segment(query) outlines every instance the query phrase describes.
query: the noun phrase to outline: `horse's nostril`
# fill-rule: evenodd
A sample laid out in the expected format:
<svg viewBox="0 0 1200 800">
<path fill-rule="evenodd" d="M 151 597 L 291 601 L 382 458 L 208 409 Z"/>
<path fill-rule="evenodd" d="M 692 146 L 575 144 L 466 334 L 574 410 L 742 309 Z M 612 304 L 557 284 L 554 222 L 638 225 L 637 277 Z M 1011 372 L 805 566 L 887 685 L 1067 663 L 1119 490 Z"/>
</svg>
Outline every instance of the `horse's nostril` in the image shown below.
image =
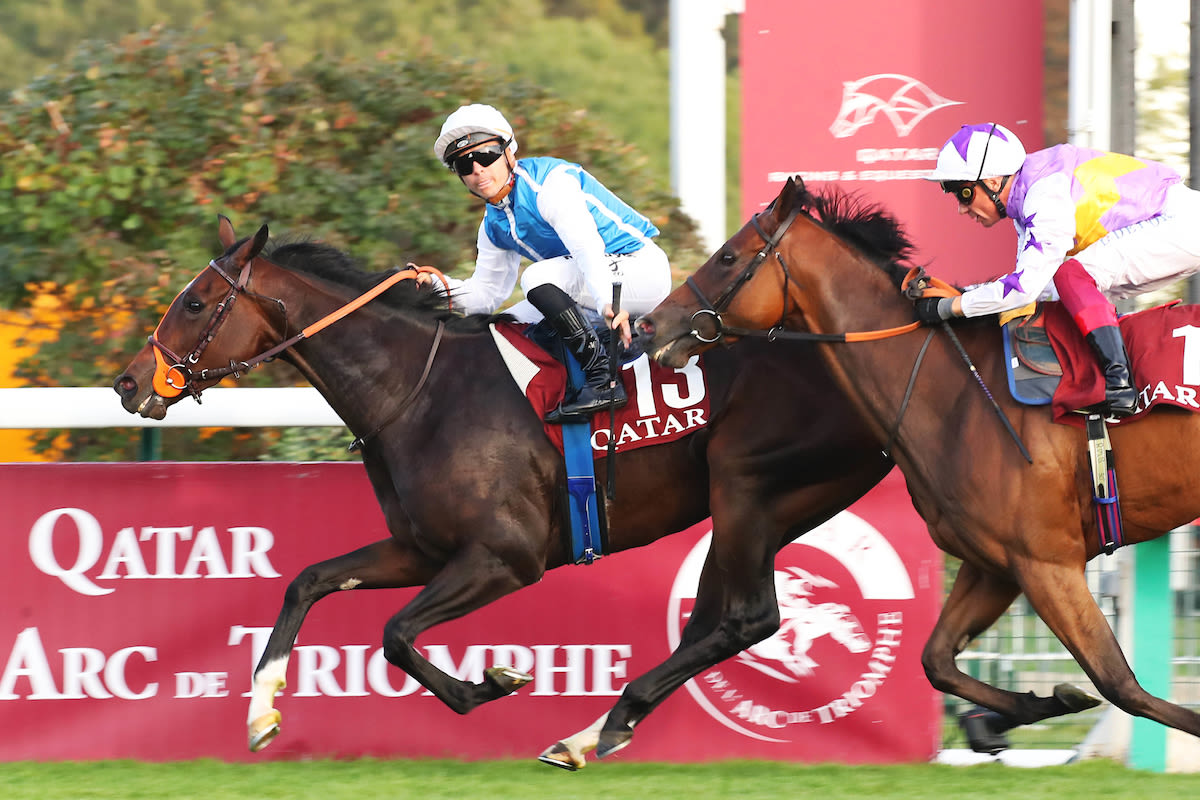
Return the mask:
<svg viewBox="0 0 1200 800">
<path fill-rule="evenodd" d="M 637 327 L 639 332 L 648 336 L 653 336 L 655 332 L 655 327 L 652 321 L 646 318 L 642 318 L 637 323 Z"/>
<path fill-rule="evenodd" d="M 137 387 L 136 381 L 130 375 L 123 375 L 114 380 L 114 390 L 121 394 L 130 394 L 136 391 Z"/>
</svg>

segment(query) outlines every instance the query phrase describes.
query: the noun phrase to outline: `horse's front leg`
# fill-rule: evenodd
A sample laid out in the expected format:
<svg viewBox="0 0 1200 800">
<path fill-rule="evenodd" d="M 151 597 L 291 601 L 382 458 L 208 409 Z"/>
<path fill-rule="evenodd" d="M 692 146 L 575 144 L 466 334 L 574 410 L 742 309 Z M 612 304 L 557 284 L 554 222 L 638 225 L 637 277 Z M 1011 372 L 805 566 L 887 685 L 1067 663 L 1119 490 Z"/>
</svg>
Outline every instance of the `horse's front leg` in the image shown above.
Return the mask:
<svg viewBox="0 0 1200 800">
<path fill-rule="evenodd" d="M 586 754 L 596 749 L 599 743 L 599 736 L 610 714 L 606 713 L 588 727 L 569 737 L 565 738 L 548 748 L 539 755 L 539 761 L 574 772 L 586 766 Z"/>
<path fill-rule="evenodd" d="M 701 575 L 692 612 L 682 631 L 678 648 L 662 663 L 630 682 L 606 718 L 595 752 L 601 759 L 629 745 L 636 725 L 673 692 L 702 671 L 771 635 L 779 627 L 780 617 L 775 591 L 773 558 L 783 538 L 778 532 L 781 527 L 766 514 L 740 513 L 734 523 L 719 511 L 725 490 L 751 498 L 758 497 L 731 483 L 714 493 L 714 535 Z"/>
<path fill-rule="evenodd" d="M 532 676 L 507 666 L 486 669 L 483 683 L 475 683 L 450 676 L 432 664 L 415 649 L 414 640 L 425 630 L 440 623 L 461 617 L 539 579 L 543 573 L 543 564 L 531 553 L 522 559 L 523 569 L 494 553 L 484 544 L 476 542 L 461 547 L 410 603 L 388 621 L 384 629 L 383 652 L 388 661 L 414 678 L 456 713 L 465 714 L 483 703 L 506 696 L 532 680 Z"/>
<path fill-rule="evenodd" d="M 311 608 L 318 600 L 334 592 L 354 589 L 399 588 L 421 585 L 436 573 L 437 566 L 413 550 L 403 547 L 392 537 L 346 554 L 305 568 L 287 587 L 282 608 L 254 673 L 248 717 L 248 744 L 251 751 L 261 751 L 279 732 L 281 714 L 274 706 L 274 697 L 284 686 L 289 657 L 304 619 Z"/>
<path fill-rule="evenodd" d="M 961 566 L 938 619 L 922 653 L 922 663 L 928 679 L 934 688 L 997 712 L 1003 719 L 985 719 L 987 732 L 977 741 L 971 740 L 972 748 L 980 752 L 995 752 L 993 741 L 1009 728 L 1095 707 L 1100 701 L 1081 689 L 1068 684 L 1059 684 L 1050 697 L 1041 697 L 1031 693 L 1018 693 L 994 687 L 962 672 L 956 664 L 956 657 L 969 643 L 995 623 L 1021 592 L 1019 586 L 1009 578 L 986 572 L 964 561 Z"/>
</svg>

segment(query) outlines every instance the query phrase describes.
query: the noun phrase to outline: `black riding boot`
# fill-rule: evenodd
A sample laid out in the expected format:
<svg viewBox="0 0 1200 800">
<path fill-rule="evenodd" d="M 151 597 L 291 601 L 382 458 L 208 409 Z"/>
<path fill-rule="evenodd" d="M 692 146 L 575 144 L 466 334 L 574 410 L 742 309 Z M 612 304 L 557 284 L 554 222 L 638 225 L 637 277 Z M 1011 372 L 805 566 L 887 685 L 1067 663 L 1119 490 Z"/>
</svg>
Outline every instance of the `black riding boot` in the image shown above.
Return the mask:
<svg viewBox="0 0 1200 800">
<path fill-rule="evenodd" d="M 558 287 L 547 284 L 530 289 L 526 298 L 539 309 L 577 359 L 584 373 L 585 383 L 577 395 L 546 415 L 545 422 L 556 423 L 576 421 L 610 406 L 621 407 L 627 403 L 627 397 L 621 381 L 617 381 L 615 387 L 610 390 L 610 361 L 604 346 L 576 303 Z"/>
<path fill-rule="evenodd" d="M 1129 417 L 1135 412 L 1137 397 L 1136 388 L 1132 385 L 1129 361 L 1119 327 L 1112 325 L 1098 327 L 1085 337 L 1099 359 L 1105 378 L 1106 405 L 1110 415 L 1114 417 Z"/>
</svg>

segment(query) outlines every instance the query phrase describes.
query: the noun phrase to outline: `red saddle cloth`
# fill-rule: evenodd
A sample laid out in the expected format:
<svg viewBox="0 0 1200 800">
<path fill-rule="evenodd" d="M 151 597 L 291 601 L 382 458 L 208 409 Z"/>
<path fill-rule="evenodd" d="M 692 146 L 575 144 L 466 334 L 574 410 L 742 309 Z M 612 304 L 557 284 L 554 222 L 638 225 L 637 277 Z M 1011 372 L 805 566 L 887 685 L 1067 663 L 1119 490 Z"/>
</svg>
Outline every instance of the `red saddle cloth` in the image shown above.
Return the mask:
<svg viewBox="0 0 1200 800">
<path fill-rule="evenodd" d="M 708 394 L 701 361 L 695 361 L 680 370 L 663 367 L 643 355 L 622 365 L 618 373 L 630 401 L 616 411 L 615 419 L 616 453 L 676 440 L 707 426 L 710 414 Z M 567 369 L 523 333 L 528 325 L 513 323 L 498 323 L 493 326 L 494 337 L 516 383 L 521 388 L 537 414 L 542 417 L 562 401 L 566 390 Z M 591 444 L 594 457 L 606 456 L 609 442 L 609 412 L 602 411 L 593 415 L 591 422 Z M 547 435 L 559 450 L 564 450 L 561 425 L 544 425 Z"/>
<path fill-rule="evenodd" d="M 1136 420 L 1160 403 L 1200 412 L 1200 306 L 1174 303 L 1126 315 L 1118 320 L 1130 359 L 1134 383 L 1139 392 L 1137 413 L 1120 423 Z M 1063 377 L 1051 403 L 1055 422 L 1084 425 L 1083 416 L 1072 412 L 1102 402 L 1104 398 L 1104 379 L 1099 363 L 1082 335 L 1060 303 L 1044 303 L 1047 331 L 1052 346 L 1063 369 Z"/>
</svg>

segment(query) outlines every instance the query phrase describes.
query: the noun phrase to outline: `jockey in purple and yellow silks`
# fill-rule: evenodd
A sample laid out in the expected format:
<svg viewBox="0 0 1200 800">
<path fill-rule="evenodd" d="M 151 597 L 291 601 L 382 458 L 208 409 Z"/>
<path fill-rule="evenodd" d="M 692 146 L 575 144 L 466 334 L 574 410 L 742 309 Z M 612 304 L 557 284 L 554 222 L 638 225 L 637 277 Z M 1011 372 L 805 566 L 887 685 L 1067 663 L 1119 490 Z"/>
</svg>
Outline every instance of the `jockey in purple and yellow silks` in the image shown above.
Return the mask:
<svg viewBox="0 0 1200 800">
<path fill-rule="evenodd" d="M 936 167 L 927 179 L 939 181 L 944 191 L 956 196 L 960 211 L 988 228 L 1007 216 L 1013 220 L 1019 239 L 1014 271 L 996 280 L 975 286 L 956 298 L 928 298 L 917 301 L 918 315 L 927 325 L 956 316 L 972 317 L 1019 308 L 1033 300 L 1057 294 L 1098 357 L 1105 375 L 1107 411 L 1115 417 L 1133 414 L 1137 396 L 1111 298 L 1123 298 L 1158 288 L 1200 270 L 1200 194 L 1184 186 L 1179 175 L 1165 165 L 1125 155 L 1062 144 L 1028 154 L 1015 134 L 999 124 L 964 125 L 941 149 Z"/>
</svg>

